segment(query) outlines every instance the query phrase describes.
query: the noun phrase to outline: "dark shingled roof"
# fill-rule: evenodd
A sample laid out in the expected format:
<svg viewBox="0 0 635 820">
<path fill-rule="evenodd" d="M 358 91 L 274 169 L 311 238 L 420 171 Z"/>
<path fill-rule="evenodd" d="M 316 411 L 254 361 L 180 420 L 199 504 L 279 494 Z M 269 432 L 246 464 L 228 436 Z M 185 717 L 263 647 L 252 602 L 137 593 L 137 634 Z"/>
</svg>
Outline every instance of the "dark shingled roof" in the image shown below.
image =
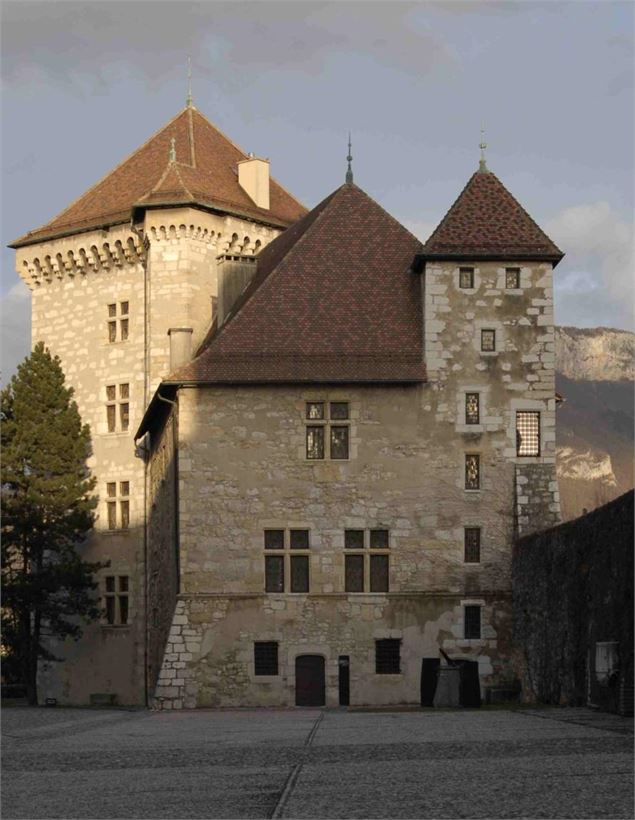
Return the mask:
<svg viewBox="0 0 635 820">
<path fill-rule="evenodd" d="M 231 213 L 271 225 L 287 227 L 306 213 L 306 208 L 274 180 L 270 179 L 270 209 L 259 208 L 238 184 L 237 163 L 247 158 L 247 154 L 237 147 L 196 109 L 187 107 L 138 149 L 56 217 L 39 229 L 30 232 L 11 243 L 14 248 L 62 235 L 129 222 L 133 208 L 172 205 L 193 205 Z M 171 139 L 175 138 L 176 162 L 169 163 Z"/>
<path fill-rule="evenodd" d="M 479 259 L 530 260 L 551 261 L 557 264 L 564 255 L 560 250 L 532 219 L 494 174 L 488 171 L 477 171 L 472 176 L 461 193 L 425 244 L 421 256 L 423 260 L 464 259 Z"/>
<path fill-rule="evenodd" d="M 421 243 L 355 184 L 344 184 L 270 244 L 259 254 L 257 273 L 224 324 L 206 340 L 206 346 L 195 359 L 172 374 L 166 382 L 226 383 L 313 382 L 419 382 L 425 380 L 422 341 L 422 315 L 420 278 L 411 272 L 412 259 L 421 249 Z"/>
</svg>

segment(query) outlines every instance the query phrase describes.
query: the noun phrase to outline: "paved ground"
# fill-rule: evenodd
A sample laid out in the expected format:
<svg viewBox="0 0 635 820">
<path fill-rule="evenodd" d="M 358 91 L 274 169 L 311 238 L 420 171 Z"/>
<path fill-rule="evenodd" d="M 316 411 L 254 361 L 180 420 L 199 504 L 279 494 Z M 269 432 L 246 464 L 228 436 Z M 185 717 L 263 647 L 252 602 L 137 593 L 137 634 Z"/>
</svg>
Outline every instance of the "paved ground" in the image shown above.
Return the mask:
<svg viewBox="0 0 635 820">
<path fill-rule="evenodd" d="M 7 708 L 3 712 L 3 818 L 13 818 L 575 818 L 633 818 L 632 720 L 575 709 L 370 712 L 303 710 L 248 710 L 153 713 L 138 711 Z"/>
</svg>

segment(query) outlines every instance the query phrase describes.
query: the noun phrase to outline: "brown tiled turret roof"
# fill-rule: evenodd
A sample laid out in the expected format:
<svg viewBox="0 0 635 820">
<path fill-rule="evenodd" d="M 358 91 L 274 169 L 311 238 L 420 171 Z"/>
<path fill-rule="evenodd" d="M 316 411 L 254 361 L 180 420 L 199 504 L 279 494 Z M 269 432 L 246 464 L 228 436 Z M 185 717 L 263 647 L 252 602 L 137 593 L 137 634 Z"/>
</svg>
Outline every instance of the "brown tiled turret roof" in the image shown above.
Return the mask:
<svg viewBox="0 0 635 820">
<path fill-rule="evenodd" d="M 18 247 L 58 236 L 129 222 L 134 207 L 144 207 L 188 204 L 234 214 L 273 226 L 287 227 L 306 213 L 306 208 L 274 180 L 270 179 L 270 209 L 264 209 L 257 206 L 238 183 L 237 163 L 247 158 L 247 154 L 237 147 L 195 108 L 187 107 L 119 165 L 46 225 L 28 233 L 13 242 L 11 247 Z M 176 153 L 176 162 L 169 162 L 172 138 Z"/>
<path fill-rule="evenodd" d="M 494 174 L 486 170 L 474 173 L 461 193 L 425 244 L 421 255 L 422 259 L 491 259 L 552 261 L 556 265 L 564 255 L 560 250 L 533 220 Z"/>
<path fill-rule="evenodd" d="M 420 278 L 411 272 L 412 261 L 422 244 L 355 184 L 344 184 L 270 244 L 259 254 L 257 273 L 224 324 L 209 337 L 205 347 L 195 359 L 172 374 L 166 383 L 371 382 L 419 382 L 425 380 L 422 343 L 422 316 Z"/>
</svg>

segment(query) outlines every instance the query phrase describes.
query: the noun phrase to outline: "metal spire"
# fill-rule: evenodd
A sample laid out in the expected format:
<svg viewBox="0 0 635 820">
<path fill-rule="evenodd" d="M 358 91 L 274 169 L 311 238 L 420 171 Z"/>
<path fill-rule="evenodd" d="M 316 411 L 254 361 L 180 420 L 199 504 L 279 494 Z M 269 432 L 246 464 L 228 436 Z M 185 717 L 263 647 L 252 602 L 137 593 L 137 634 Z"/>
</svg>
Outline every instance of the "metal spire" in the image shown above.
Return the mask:
<svg viewBox="0 0 635 820">
<path fill-rule="evenodd" d="M 171 139 L 169 155 L 169 162 L 173 163 L 176 162 L 176 140 L 173 136 Z"/>
<path fill-rule="evenodd" d="M 193 106 L 192 93 L 192 78 L 191 59 L 188 55 L 188 91 L 186 101 L 186 105 L 189 109 Z"/>
<path fill-rule="evenodd" d="M 347 158 L 348 166 L 345 180 L 347 184 L 353 183 L 353 174 L 351 164 L 353 158 L 351 152 L 351 136 L 349 131 L 348 140 L 348 153 Z"/>
<path fill-rule="evenodd" d="M 485 151 L 487 147 L 487 143 L 485 141 L 485 135 L 484 124 L 481 129 L 481 141 L 479 146 L 481 151 L 479 166 L 479 172 L 489 172 L 486 164 Z"/>
</svg>

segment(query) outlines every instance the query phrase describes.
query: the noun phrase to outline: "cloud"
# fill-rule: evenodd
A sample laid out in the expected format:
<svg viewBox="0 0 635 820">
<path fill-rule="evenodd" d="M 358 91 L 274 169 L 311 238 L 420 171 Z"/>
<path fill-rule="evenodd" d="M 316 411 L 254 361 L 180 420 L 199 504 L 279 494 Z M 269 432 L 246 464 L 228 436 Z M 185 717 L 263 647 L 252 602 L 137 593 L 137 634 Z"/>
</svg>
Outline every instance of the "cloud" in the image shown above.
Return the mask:
<svg viewBox="0 0 635 820">
<path fill-rule="evenodd" d="M 2 338 L 0 361 L 1 365 L 1 372 L 0 376 L 3 384 L 7 384 L 21 360 L 30 353 L 30 338 L 31 308 L 30 293 L 24 282 L 19 282 L 0 298 L 0 323 Z"/>
<path fill-rule="evenodd" d="M 545 225 L 546 232 L 567 255 L 555 271 L 556 308 L 558 323 L 585 326 L 601 325 L 633 330 L 633 302 L 635 295 L 633 276 L 635 261 L 633 241 L 633 225 L 627 223 L 605 200 L 564 209 Z"/>
</svg>

